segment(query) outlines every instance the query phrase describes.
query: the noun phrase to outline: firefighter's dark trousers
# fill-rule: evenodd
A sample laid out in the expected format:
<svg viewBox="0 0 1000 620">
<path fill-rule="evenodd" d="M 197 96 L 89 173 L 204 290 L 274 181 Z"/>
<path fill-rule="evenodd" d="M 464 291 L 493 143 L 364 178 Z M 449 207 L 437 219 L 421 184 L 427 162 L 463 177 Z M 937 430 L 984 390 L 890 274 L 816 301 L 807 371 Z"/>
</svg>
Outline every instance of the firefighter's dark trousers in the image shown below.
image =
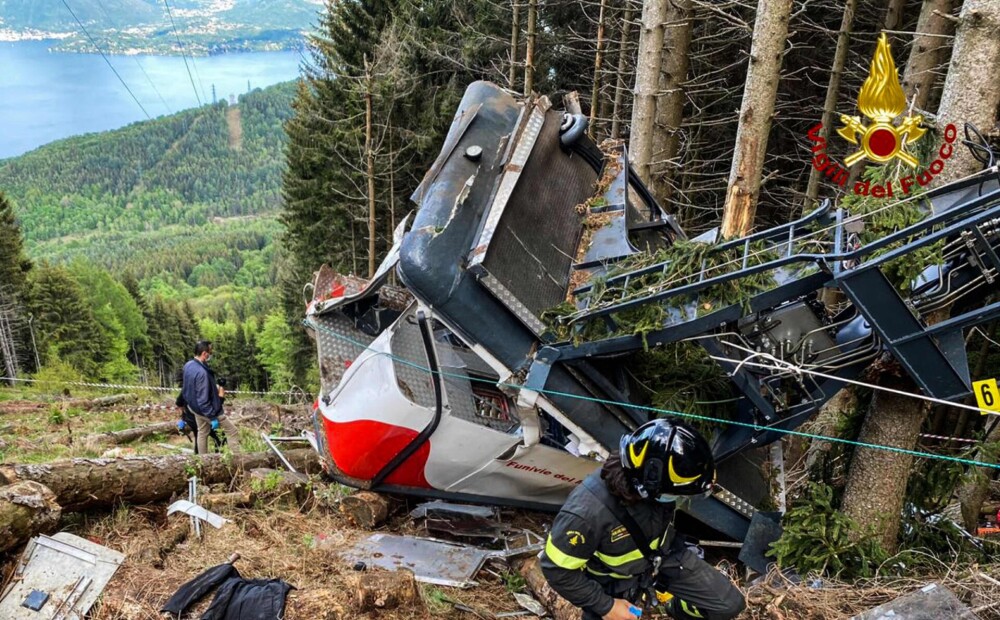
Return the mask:
<svg viewBox="0 0 1000 620">
<path fill-rule="evenodd" d="M 671 552 L 664 557 L 654 587 L 657 592 L 668 592 L 674 596 L 666 607 L 673 618 L 681 620 L 697 619 L 710 620 L 729 620 L 736 617 L 745 607 L 744 597 L 739 589 L 724 575 L 685 547 Z M 606 582 L 602 580 L 606 593 L 616 598 L 637 601 L 641 595 L 638 580 L 615 580 Z M 585 610 L 582 620 L 598 620 L 599 616 Z"/>
</svg>

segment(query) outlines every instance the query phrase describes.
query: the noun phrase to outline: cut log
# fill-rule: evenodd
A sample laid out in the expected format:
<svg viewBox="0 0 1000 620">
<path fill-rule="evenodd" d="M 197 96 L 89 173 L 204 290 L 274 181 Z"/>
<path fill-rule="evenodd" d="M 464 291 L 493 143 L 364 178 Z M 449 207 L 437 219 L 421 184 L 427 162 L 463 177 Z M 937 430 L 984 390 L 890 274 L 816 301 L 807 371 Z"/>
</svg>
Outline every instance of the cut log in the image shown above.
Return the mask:
<svg viewBox="0 0 1000 620">
<path fill-rule="evenodd" d="M 404 607 L 409 610 L 422 607 L 422 600 L 419 595 L 419 590 L 413 573 L 406 570 L 400 570 L 391 572 L 385 571 L 360 573 L 354 589 L 354 597 L 357 610 L 361 612 L 392 609 L 398 607 Z"/>
<path fill-rule="evenodd" d="M 106 407 L 116 404 L 135 401 L 138 397 L 134 394 L 116 394 L 93 399 L 85 398 L 81 398 L 63 401 L 59 404 L 69 407 L 81 407 L 87 409 Z"/>
<path fill-rule="evenodd" d="M 138 504 L 167 500 L 174 494 L 186 492 L 189 477 L 197 475 L 202 484 L 229 482 L 243 472 L 262 467 L 282 467 L 274 453 L 238 453 L 200 456 L 164 456 L 115 459 L 90 459 L 80 458 L 41 464 L 0 465 L 0 484 L 11 484 L 27 480 L 38 482 L 50 488 L 55 494 L 57 503 L 66 511 L 106 508 L 122 502 Z M 299 471 L 316 471 L 318 467 L 315 452 L 309 449 L 285 451 L 285 456 Z"/>
<path fill-rule="evenodd" d="M 24 481 L 0 488 L 0 554 L 18 546 L 35 534 L 53 531 L 58 523 L 61 513 L 61 509 L 53 492 L 42 484 L 30 481 Z"/>
<path fill-rule="evenodd" d="M 165 530 L 156 531 L 155 539 L 142 546 L 137 555 L 140 563 L 149 565 L 162 570 L 164 558 L 178 545 L 186 540 L 190 533 L 190 519 L 185 517 L 174 520 Z"/>
<path fill-rule="evenodd" d="M 382 524 L 387 518 L 389 511 L 389 503 L 387 499 L 379 494 L 367 491 L 362 491 L 342 498 L 339 504 L 340 511 L 357 527 L 370 530 Z"/>
<path fill-rule="evenodd" d="M 582 616 L 582 611 L 561 597 L 550 587 L 541 570 L 538 558 L 534 557 L 514 561 L 513 566 L 524 579 L 536 598 L 549 612 L 555 620 L 580 620 Z"/>
<path fill-rule="evenodd" d="M 140 427 L 113 432 L 109 432 L 92 435 L 87 436 L 84 440 L 85 445 L 92 448 L 97 448 L 103 446 L 118 445 L 146 438 L 158 434 L 176 432 L 177 427 L 175 421 L 168 421 Z"/>
<path fill-rule="evenodd" d="M 230 492 L 228 493 L 222 493 L 208 494 L 200 497 L 198 501 L 200 505 L 211 510 L 222 508 L 232 508 L 250 505 L 254 502 L 254 494 L 250 492 Z"/>
</svg>

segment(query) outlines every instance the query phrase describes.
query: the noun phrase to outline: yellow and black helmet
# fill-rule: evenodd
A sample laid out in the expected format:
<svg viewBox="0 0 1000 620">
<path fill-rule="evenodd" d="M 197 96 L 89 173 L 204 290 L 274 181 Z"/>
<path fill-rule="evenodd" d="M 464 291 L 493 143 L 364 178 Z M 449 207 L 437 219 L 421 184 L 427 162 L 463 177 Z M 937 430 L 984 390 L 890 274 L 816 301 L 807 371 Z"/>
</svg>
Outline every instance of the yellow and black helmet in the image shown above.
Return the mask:
<svg viewBox="0 0 1000 620">
<path fill-rule="evenodd" d="M 620 444 L 620 457 L 627 478 L 641 497 L 665 502 L 674 500 L 678 496 L 699 495 L 711 492 L 715 481 L 715 463 L 710 447 L 704 438 L 695 430 L 682 422 L 665 419 L 657 419 L 641 426 L 632 433 L 622 437 Z"/>
</svg>

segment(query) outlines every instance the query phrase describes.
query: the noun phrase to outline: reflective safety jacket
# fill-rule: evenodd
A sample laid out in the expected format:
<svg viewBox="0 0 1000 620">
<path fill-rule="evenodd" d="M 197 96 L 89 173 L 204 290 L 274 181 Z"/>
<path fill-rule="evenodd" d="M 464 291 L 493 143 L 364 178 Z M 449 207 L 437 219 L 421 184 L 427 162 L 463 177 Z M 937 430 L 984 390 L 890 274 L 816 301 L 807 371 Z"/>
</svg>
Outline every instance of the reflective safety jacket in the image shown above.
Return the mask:
<svg viewBox="0 0 1000 620">
<path fill-rule="evenodd" d="M 639 577 L 649 573 L 653 566 L 644 556 L 624 525 L 620 523 L 604 503 L 581 483 L 569 496 L 553 523 L 545 549 L 541 556 L 541 568 L 549 584 L 564 598 L 574 605 L 602 616 L 612 609 L 614 597 L 607 592 L 622 592 L 638 582 Z M 623 507 L 642 529 L 654 551 L 662 548 L 665 553 L 670 545 L 674 505 L 644 501 Z M 590 475 L 603 486 L 599 470 Z"/>
</svg>

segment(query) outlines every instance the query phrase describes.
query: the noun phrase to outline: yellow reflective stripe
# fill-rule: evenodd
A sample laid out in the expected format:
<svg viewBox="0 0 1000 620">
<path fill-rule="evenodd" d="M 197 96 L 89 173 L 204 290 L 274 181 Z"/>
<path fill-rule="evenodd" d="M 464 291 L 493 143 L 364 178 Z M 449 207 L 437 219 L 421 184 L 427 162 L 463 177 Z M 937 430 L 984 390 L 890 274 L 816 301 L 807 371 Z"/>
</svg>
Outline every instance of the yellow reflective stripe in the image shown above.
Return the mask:
<svg viewBox="0 0 1000 620">
<path fill-rule="evenodd" d="M 617 579 L 630 579 L 635 576 L 629 575 L 623 575 L 616 573 L 612 572 L 608 573 L 601 572 L 593 569 L 588 566 L 587 571 L 593 574 L 600 576 L 609 577 Z"/>
<path fill-rule="evenodd" d="M 704 617 L 697 608 L 693 605 L 689 606 L 688 602 L 684 600 L 680 600 L 681 606 L 684 612 L 693 617 L 698 618 L 702 618 Z"/>
<path fill-rule="evenodd" d="M 617 556 L 611 556 L 598 552 L 594 555 L 608 566 L 620 566 L 633 561 L 642 560 L 644 556 L 641 550 L 636 549 L 628 553 Z M 652 542 L 650 546 L 652 550 L 658 549 L 661 542 L 657 539 Z"/>
<path fill-rule="evenodd" d="M 548 538 L 545 549 L 545 554 L 553 563 L 562 568 L 570 570 L 577 570 L 582 569 L 585 565 L 588 559 L 583 559 L 568 555 L 556 547 L 550 534 Z"/>
</svg>

